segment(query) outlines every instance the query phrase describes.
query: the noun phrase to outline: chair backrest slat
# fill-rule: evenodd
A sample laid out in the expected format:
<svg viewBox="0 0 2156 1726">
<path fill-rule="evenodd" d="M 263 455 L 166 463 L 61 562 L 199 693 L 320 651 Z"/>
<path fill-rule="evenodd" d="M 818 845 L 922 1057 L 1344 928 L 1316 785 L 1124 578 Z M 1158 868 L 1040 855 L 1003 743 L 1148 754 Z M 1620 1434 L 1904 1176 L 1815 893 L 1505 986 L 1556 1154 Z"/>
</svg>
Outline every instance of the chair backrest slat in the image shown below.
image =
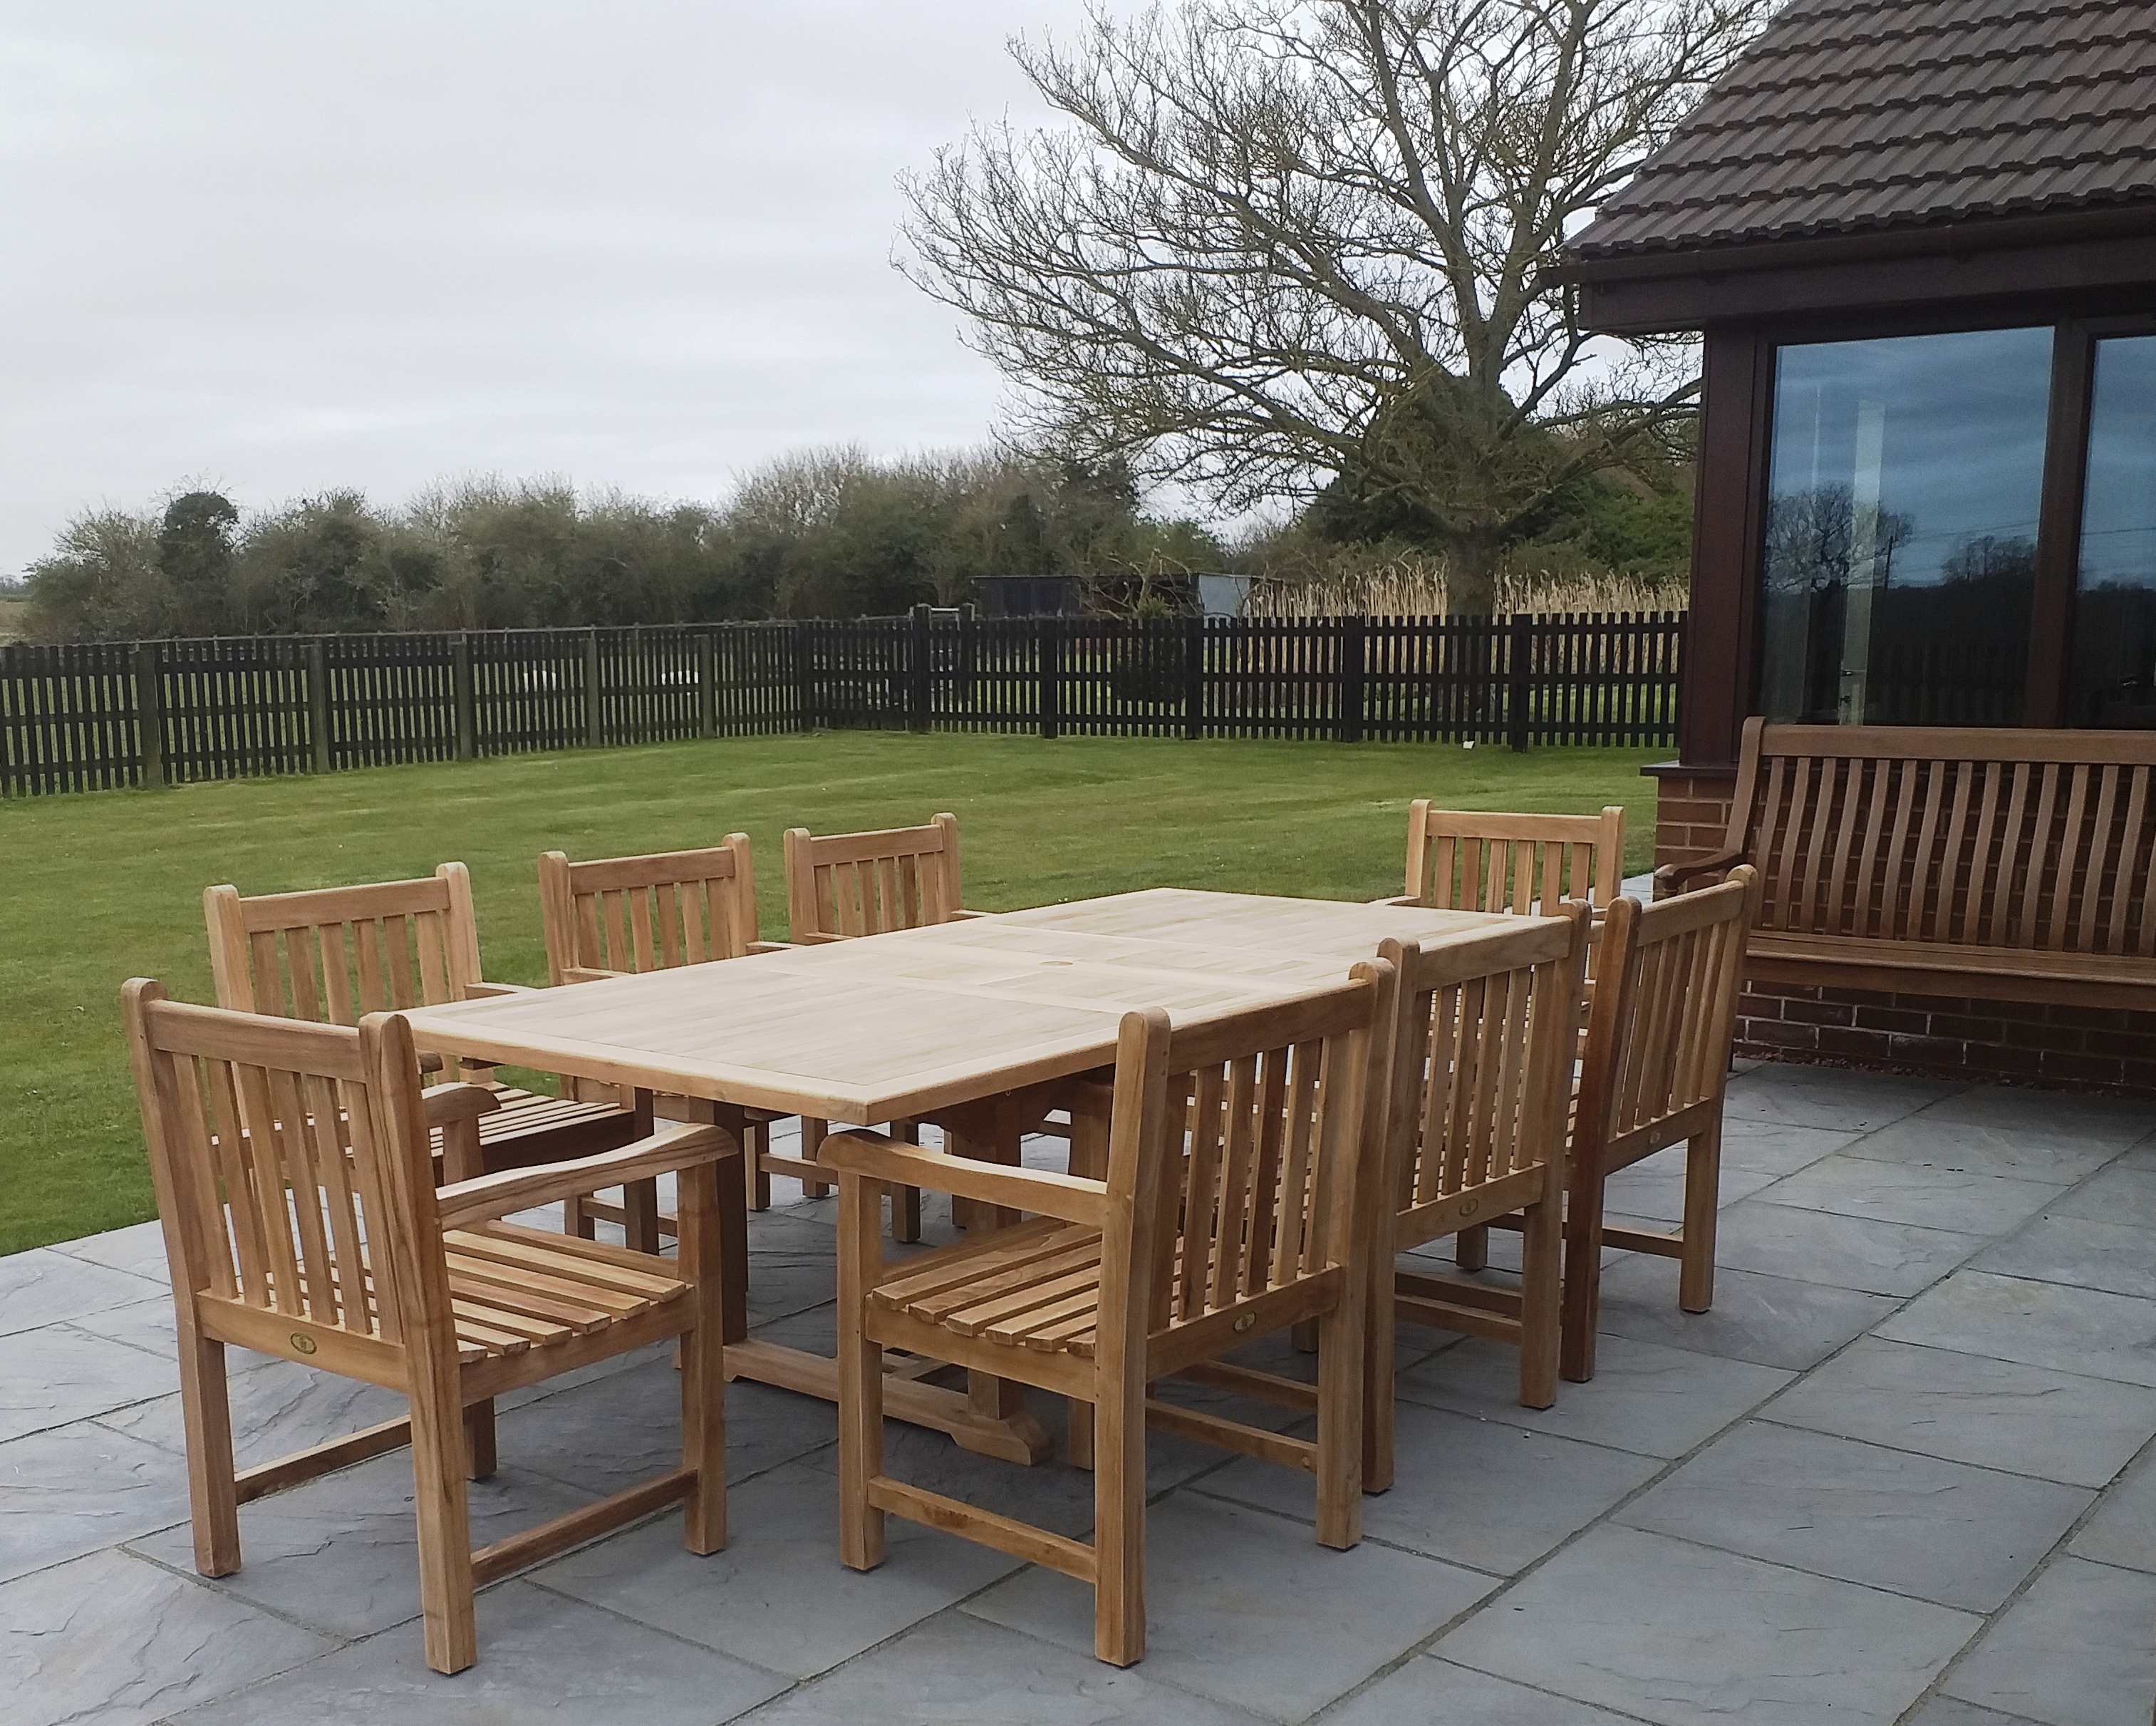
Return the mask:
<svg viewBox="0 0 2156 1726">
<path fill-rule="evenodd" d="M 1525 914 L 1541 907 L 1547 912 L 1564 898 L 1590 902 L 1599 912 L 1617 896 L 1622 876 L 1625 810 L 1620 806 L 1607 806 L 1599 815 L 1529 814 L 1441 809 L 1420 799 L 1410 804 L 1404 893 L 1422 906 Z"/>
<path fill-rule="evenodd" d="M 561 851 L 542 853 L 537 864 L 550 981 L 557 984 L 602 973 L 641 972 L 740 957 L 758 939 L 752 859 L 747 835 L 734 833 L 714 848 L 572 862 Z"/>
<path fill-rule="evenodd" d="M 924 826 L 818 836 L 803 829 L 788 830 L 784 840 L 791 938 L 806 943 L 850 938 L 951 921 L 963 904 L 956 817 L 941 813 Z"/>
</svg>

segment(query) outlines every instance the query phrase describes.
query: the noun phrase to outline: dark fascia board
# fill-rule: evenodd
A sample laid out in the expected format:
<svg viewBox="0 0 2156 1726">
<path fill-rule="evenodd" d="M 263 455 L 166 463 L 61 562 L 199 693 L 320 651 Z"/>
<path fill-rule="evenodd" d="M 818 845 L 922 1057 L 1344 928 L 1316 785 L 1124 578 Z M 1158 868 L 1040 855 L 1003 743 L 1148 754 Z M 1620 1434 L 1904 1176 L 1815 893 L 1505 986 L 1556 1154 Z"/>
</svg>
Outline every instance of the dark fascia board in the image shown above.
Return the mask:
<svg viewBox="0 0 2156 1726">
<path fill-rule="evenodd" d="M 1625 335 L 1694 331 L 1712 322 L 1796 312 L 1881 308 L 2038 292 L 2058 293 L 2156 283 L 2156 202 L 2132 208 L 2085 210 L 1764 244 L 1568 260 L 1551 275 L 1580 286 L 1582 322 L 1591 331 Z"/>
</svg>

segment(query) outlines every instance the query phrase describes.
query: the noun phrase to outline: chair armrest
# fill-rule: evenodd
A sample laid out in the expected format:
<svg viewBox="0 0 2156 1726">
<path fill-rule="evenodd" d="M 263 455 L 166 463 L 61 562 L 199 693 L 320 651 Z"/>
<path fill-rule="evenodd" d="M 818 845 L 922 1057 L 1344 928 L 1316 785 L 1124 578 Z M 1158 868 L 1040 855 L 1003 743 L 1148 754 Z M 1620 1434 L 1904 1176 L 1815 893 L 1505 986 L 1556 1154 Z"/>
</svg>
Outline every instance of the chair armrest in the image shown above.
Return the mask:
<svg viewBox="0 0 2156 1726">
<path fill-rule="evenodd" d="M 1662 865 L 1654 871 L 1656 897 L 1660 898 L 1682 893 L 1695 877 L 1704 875 L 1721 876 L 1745 860 L 1745 852 L 1740 848 L 1728 848 L 1690 863 Z"/>
<path fill-rule="evenodd" d="M 800 943 L 790 942 L 777 942 L 759 940 L 747 943 L 744 949 L 745 955 L 773 953 L 791 950 Z"/>
<path fill-rule="evenodd" d="M 612 1151 L 585 1158 L 483 1176 L 439 1188 L 436 1194 L 440 1225 L 445 1229 L 457 1228 L 540 1205 L 583 1195 L 595 1190 L 739 1154 L 741 1143 L 732 1133 L 713 1126 L 693 1125 L 673 1128 Z"/>
<path fill-rule="evenodd" d="M 1417 896 L 1403 894 L 1378 898 L 1364 902 L 1370 906 L 1380 907 L 1416 907 L 1421 902 Z"/>
<path fill-rule="evenodd" d="M 828 1136 L 819 1148 L 817 1162 L 839 1172 L 946 1193 L 998 1205 L 1027 1210 L 1086 1226 L 1101 1228 L 1106 1220 L 1106 1184 L 1050 1171 L 1016 1168 L 951 1155 L 866 1133 L 848 1132 Z"/>
<path fill-rule="evenodd" d="M 465 999 L 482 999 L 500 997 L 537 992 L 528 986 L 504 983 L 475 981 L 465 985 Z"/>
<path fill-rule="evenodd" d="M 432 1086 L 421 1093 L 429 1128 L 442 1127 L 455 1120 L 473 1119 L 501 1108 L 500 1101 L 492 1091 L 483 1086 L 459 1081 Z"/>
<path fill-rule="evenodd" d="M 562 974 L 564 985 L 607 979 L 632 974 L 626 972 L 598 968 L 581 967 L 566 968 Z"/>
<path fill-rule="evenodd" d="M 967 920 L 992 917 L 997 914 L 981 911 L 960 908 L 952 911 L 950 914 L 949 921 Z"/>
</svg>

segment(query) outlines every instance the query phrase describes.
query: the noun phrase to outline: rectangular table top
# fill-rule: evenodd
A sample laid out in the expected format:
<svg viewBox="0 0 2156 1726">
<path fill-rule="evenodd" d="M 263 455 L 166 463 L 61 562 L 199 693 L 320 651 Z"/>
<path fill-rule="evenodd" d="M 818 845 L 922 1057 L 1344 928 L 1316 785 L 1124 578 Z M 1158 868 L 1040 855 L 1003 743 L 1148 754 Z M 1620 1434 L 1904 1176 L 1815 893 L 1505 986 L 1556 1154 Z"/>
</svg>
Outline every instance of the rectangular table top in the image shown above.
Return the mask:
<svg viewBox="0 0 2156 1726">
<path fill-rule="evenodd" d="M 1179 1021 L 1255 1005 L 1342 978 L 1389 936 L 1423 944 L 1471 943 L 1519 925 L 1511 916 L 1162 888 L 738 958 L 407 1011 L 424 1048 L 841 1122 L 879 1123 L 1089 1070 L 1112 1060 L 1121 1015 L 1134 1008 L 1163 1005 Z"/>
</svg>

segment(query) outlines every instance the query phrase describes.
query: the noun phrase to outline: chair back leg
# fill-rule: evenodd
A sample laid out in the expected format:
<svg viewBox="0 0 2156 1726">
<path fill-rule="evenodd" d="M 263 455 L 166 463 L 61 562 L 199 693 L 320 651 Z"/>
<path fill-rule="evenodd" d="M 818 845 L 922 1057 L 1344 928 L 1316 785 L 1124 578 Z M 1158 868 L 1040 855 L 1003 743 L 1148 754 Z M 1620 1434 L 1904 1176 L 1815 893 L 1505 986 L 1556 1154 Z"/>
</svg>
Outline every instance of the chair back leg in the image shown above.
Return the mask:
<svg viewBox="0 0 2156 1726">
<path fill-rule="evenodd" d="M 200 1335 L 182 1313 L 180 1323 L 179 1369 L 195 1564 L 200 1574 L 223 1577 L 238 1570 L 241 1563 L 237 1511 L 236 1474 L 223 1343 Z"/>
<path fill-rule="evenodd" d="M 1711 1309 L 1713 1294 L 1721 1150 L 1721 1123 L 1718 1117 L 1711 1128 L 1687 1142 L 1680 1268 L 1680 1307 L 1686 1312 L 1702 1313 Z"/>
</svg>

